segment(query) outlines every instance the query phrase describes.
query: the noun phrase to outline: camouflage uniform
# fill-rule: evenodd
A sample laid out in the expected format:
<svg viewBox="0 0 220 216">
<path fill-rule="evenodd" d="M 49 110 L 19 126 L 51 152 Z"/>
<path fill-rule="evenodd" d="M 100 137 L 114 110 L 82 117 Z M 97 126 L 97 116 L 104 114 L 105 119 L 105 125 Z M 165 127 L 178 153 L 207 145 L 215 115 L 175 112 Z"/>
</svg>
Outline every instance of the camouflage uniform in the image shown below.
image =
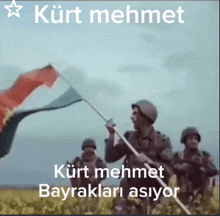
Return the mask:
<svg viewBox="0 0 220 216">
<path fill-rule="evenodd" d="M 174 155 L 174 172 L 176 173 L 178 181 L 178 185 L 180 186 L 180 192 L 179 196 L 182 201 L 186 204 L 188 204 L 189 198 L 191 195 L 194 196 L 199 194 L 203 194 L 209 186 L 210 178 L 214 176 L 219 172 L 215 166 L 212 161 L 211 156 L 208 152 L 204 151 L 200 151 L 198 148 L 194 149 L 190 149 L 186 147 L 182 152 L 176 152 Z M 195 128 L 191 127 L 183 130 L 181 138 L 181 143 L 185 143 L 186 136 L 189 134 L 195 134 L 199 136 L 198 141 L 201 142 L 201 136 Z M 188 170 L 183 170 L 180 166 L 184 163 L 190 164 Z"/>
<path fill-rule="evenodd" d="M 167 183 L 172 174 L 172 153 L 171 144 L 169 138 L 161 133 L 155 130 L 153 126 L 151 125 L 149 130 L 145 134 L 141 136 L 138 130 L 125 132 L 124 136 L 135 149 L 138 153 L 143 153 L 155 162 L 164 167 L 164 174 L 165 178 L 163 180 Z M 131 151 L 127 146 L 121 138 L 115 146 L 113 144 L 113 139 L 110 138 L 105 140 L 106 146 L 105 155 L 105 159 L 107 163 L 112 163 L 120 159 L 125 156 L 124 166 L 130 168 L 140 168 L 144 167 L 144 166 Z M 117 207 L 121 209 L 120 214 L 128 214 L 133 212 L 129 209 L 130 204 L 127 198 L 131 187 L 141 188 L 142 187 L 153 187 L 158 188 L 162 186 L 156 181 L 158 180 L 151 178 L 128 178 L 126 175 L 121 181 L 120 186 L 123 187 L 123 195 L 124 199 L 118 199 L 118 202 L 113 204 Z M 151 197 L 150 200 L 152 206 L 152 201 L 154 197 Z M 145 101 L 140 101 L 143 105 Z"/>
<path fill-rule="evenodd" d="M 172 164 L 172 153 L 171 144 L 169 138 L 157 131 L 152 127 L 148 134 L 143 137 L 139 135 L 138 131 L 130 131 L 125 133 L 129 134 L 127 139 L 132 146 L 140 153 L 143 153 L 150 158 L 155 162 L 159 162 L 160 165 L 164 167 L 165 171 L 166 181 L 168 176 L 169 177 L 172 172 L 170 168 Z M 106 139 L 106 151 L 105 159 L 107 163 L 112 163 L 120 159 L 126 155 L 125 162 L 125 167 L 133 168 L 138 167 L 145 167 L 140 163 L 136 157 L 130 150 L 124 142 L 120 139 L 117 144 L 113 147 L 113 140 L 109 139 Z M 140 179 L 140 182 L 135 179 L 130 178 L 125 180 L 132 185 L 137 184 L 136 186 L 143 187 L 147 187 L 147 185 L 151 186 L 156 184 L 157 181 L 154 179 L 148 178 L 150 179 Z"/>
<path fill-rule="evenodd" d="M 77 157 L 73 160 L 72 164 L 73 164 L 75 168 L 84 168 L 85 166 L 85 164 L 88 168 L 88 172 L 89 178 L 85 178 L 83 173 L 81 171 L 81 175 L 82 174 L 80 178 L 72 178 L 70 179 L 72 187 L 83 187 L 87 188 L 88 184 L 91 184 L 92 188 L 97 187 L 100 182 L 106 178 L 105 172 L 104 171 L 104 176 L 102 178 L 99 172 L 98 174 L 98 178 L 95 178 L 95 168 L 107 168 L 107 166 L 105 162 L 99 157 L 97 155 L 95 151 L 94 151 L 96 148 L 95 142 L 91 139 L 85 139 L 82 145 L 82 149 L 83 151 L 81 155 L 81 157 Z M 91 147 L 94 149 L 86 149 L 86 147 Z"/>
</svg>

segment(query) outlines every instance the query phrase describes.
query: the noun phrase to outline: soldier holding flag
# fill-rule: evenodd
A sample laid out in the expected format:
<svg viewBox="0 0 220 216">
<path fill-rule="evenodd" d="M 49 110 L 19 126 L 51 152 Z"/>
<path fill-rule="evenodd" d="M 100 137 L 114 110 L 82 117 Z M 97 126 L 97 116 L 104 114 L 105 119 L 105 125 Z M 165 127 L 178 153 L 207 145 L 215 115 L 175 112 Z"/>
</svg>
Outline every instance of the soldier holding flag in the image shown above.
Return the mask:
<svg viewBox="0 0 220 216">
<path fill-rule="evenodd" d="M 141 168 L 143 167 L 143 163 L 147 162 L 151 167 L 157 168 L 161 165 L 165 171 L 165 178 L 163 179 L 167 184 L 169 179 L 172 174 L 172 153 L 171 144 L 169 138 L 161 133 L 155 130 L 153 124 L 156 120 L 157 116 L 157 110 L 155 106 L 150 102 L 146 100 L 141 100 L 136 103 L 132 105 L 132 113 L 131 118 L 135 130 L 125 132 L 125 137 L 129 142 L 138 152 L 138 156 L 134 155 L 127 146 L 121 138 L 115 146 L 114 143 L 114 138 L 115 132 L 114 128 L 115 124 L 112 120 L 107 121 L 106 126 L 109 132 L 109 138 L 105 140 L 106 144 L 105 159 L 107 163 L 112 163 L 120 159 L 125 155 L 124 165 L 131 169 L 139 167 Z M 115 200 L 114 206 L 114 210 L 115 214 L 127 214 L 131 213 L 131 205 L 128 200 L 129 190 L 132 187 L 140 188 L 141 187 L 151 187 L 158 188 L 162 186 L 156 180 L 149 178 L 139 178 L 131 179 L 133 178 L 124 177 L 120 183 L 124 193 L 122 199 Z M 143 207 L 142 210 L 145 213 L 150 213 L 150 208 L 143 210 Z M 148 207 L 153 205 L 153 197 L 149 200 L 150 204 Z"/>
</svg>

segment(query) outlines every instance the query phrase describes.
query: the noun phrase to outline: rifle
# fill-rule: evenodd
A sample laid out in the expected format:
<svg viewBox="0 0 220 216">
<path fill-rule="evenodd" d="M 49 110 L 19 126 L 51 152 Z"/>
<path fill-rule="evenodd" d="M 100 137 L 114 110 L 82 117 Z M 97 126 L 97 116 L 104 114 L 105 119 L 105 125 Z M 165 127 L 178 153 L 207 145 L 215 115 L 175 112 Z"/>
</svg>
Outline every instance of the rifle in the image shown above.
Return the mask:
<svg viewBox="0 0 220 216">
<path fill-rule="evenodd" d="M 206 171 L 206 173 L 209 175 L 206 177 L 211 177 L 219 174 L 219 170 L 213 165 L 215 164 L 213 164 L 208 161 L 203 161 L 203 158 L 201 157 L 195 157 L 190 159 L 185 159 L 184 158 L 183 163 L 185 162 L 191 165 L 191 168 L 197 171 L 201 171 L 201 169 L 199 168 L 204 167 Z"/>
<path fill-rule="evenodd" d="M 202 158 L 200 157 L 196 158 L 199 160 L 191 159 L 185 159 L 184 158 L 183 163 L 187 163 L 193 166 L 194 167 L 199 168 L 205 165 L 202 163 Z"/>
</svg>

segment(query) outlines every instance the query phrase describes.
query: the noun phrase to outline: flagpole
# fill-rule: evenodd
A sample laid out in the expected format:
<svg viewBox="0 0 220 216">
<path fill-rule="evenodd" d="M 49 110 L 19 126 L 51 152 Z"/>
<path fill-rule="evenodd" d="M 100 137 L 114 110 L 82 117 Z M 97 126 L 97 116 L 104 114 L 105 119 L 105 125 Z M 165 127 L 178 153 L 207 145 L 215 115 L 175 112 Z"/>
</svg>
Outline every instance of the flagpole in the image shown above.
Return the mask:
<svg viewBox="0 0 220 216">
<path fill-rule="evenodd" d="M 77 94 L 81 96 L 80 97 L 94 110 L 106 123 L 107 121 L 107 119 L 102 115 L 100 114 L 102 113 L 98 112 L 98 110 L 90 103 L 83 97 L 81 97 L 83 96 L 79 94 L 77 90 Z M 62 77 L 67 84 L 72 87 L 72 84 L 62 75 L 58 72 L 56 73 L 58 73 L 60 77 Z"/>
<path fill-rule="evenodd" d="M 127 140 L 123 135 L 121 135 L 119 131 L 114 127 L 113 128 L 116 133 L 126 144 L 135 155 L 136 156 L 140 155 L 139 154 L 136 150 Z M 102 115 L 101 114 L 94 106 L 85 99 L 77 92 L 80 96 L 95 112 L 106 122 L 107 122 L 106 118 Z M 173 199 L 177 202 L 182 209 L 189 215 L 191 215 L 191 213 L 179 199 L 172 194 Z M 168 187 L 164 181 L 157 175 L 155 175 L 156 178 L 159 183 L 164 187 Z M 69 85 L 73 88 L 71 83 L 63 76 L 60 74 L 59 74 L 66 82 Z M 151 167 L 148 163 L 144 163 L 145 167 L 148 169 L 152 168 Z M 152 162 L 152 160 L 146 156 L 148 161 L 151 162 Z"/>
<path fill-rule="evenodd" d="M 107 120 L 104 116 L 99 113 L 101 112 L 97 112 L 99 111 L 90 103 L 85 99 L 82 99 L 97 113 L 106 123 L 107 121 Z"/>
</svg>

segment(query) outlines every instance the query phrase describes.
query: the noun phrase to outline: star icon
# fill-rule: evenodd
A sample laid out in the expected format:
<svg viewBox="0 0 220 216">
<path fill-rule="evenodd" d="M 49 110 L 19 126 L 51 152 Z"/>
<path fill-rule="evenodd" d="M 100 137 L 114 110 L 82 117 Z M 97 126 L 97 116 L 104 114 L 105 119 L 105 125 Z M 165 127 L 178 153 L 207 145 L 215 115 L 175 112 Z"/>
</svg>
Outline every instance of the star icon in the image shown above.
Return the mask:
<svg viewBox="0 0 220 216">
<path fill-rule="evenodd" d="M 14 15 L 18 17 L 20 17 L 19 10 L 23 8 L 24 7 L 20 5 L 16 5 L 16 4 L 15 0 L 12 0 L 12 4 L 10 5 L 3 6 L 10 12 L 8 12 L 8 16 L 6 17 L 12 17 L 10 16 Z M 17 12 L 12 12 L 13 9 L 17 10 L 15 11 Z"/>
</svg>

